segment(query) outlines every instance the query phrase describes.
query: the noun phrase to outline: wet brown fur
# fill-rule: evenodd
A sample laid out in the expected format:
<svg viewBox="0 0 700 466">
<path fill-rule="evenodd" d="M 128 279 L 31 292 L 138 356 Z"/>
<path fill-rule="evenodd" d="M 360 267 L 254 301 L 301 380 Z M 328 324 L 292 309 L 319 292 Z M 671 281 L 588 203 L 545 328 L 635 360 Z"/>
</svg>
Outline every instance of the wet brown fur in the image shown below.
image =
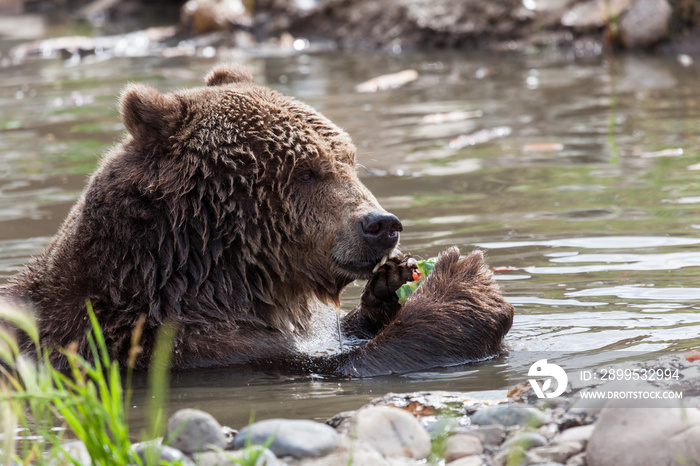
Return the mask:
<svg viewBox="0 0 700 466">
<path fill-rule="evenodd" d="M 85 299 L 92 301 L 113 357 L 126 363 L 132 330 L 140 315 L 145 315 L 142 365 L 146 366 L 158 328 L 169 319 L 179 326 L 173 357 L 174 367 L 243 365 L 348 375 L 371 375 L 445 365 L 496 355 L 512 321 L 512 308 L 502 297 L 479 253 L 460 260 L 456 250 L 445 254 L 420 290 L 400 309 L 391 301 L 395 319 L 375 318 L 378 310 L 362 304 L 345 318 L 345 330 L 374 339 L 353 351 L 336 357 L 309 357 L 294 353 L 294 342 L 310 326 L 312 300 L 336 304 L 344 287 L 355 278 L 371 278 L 371 270 L 381 257 L 364 246 L 357 236 L 357 223 L 366 213 L 383 210 L 355 174 L 355 148 L 347 134 L 308 106 L 254 83 L 249 72 L 241 68 L 220 65 L 207 76 L 205 87 L 166 94 L 144 84 L 130 84 L 122 94 L 119 107 L 129 135 L 106 155 L 83 195 L 45 251 L 9 282 L 2 294 L 34 304 L 44 346 L 61 347 L 77 340 L 79 351 L 87 356 Z M 367 297 L 377 284 L 376 276 L 367 284 Z"/>
</svg>

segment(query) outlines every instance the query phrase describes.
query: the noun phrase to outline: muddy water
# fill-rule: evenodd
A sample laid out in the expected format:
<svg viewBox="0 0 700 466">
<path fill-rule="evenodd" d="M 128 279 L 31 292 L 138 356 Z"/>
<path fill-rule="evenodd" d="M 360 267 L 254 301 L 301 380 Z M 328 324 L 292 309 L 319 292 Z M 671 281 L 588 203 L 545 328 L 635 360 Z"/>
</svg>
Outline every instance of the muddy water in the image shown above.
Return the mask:
<svg viewBox="0 0 700 466">
<path fill-rule="evenodd" d="M 390 391 L 443 390 L 475 391 L 475 396 L 502 396 L 504 388 L 524 380 L 530 352 L 548 352 L 550 359 L 596 355 L 605 362 L 619 357 L 618 349 L 645 354 L 689 348 L 699 344 L 700 251 L 700 106 L 699 65 L 684 68 L 671 58 L 628 56 L 586 59 L 563 55 L 499 55 L 455 53 L 390 56 L 333 54 L 257 57 L 225 52 L 215 58 L 120 58 L 76 61 L 38 60 L 0 68 L 0 281 L 4 281 L 47 243 L 76 199 L 104 149 L 117 141 L 123 130 L 116 111 L 115 96 L 127 81 L 144 81 L 164 90 L 196 85 L 216 60 L 238 60 L 252 67 L 258 81 L 313 104 L 350 133 L 358 144 L 362 178 L 386 208 L 403 219 L 402 249 L 426 258 L 454 244 L 466 251 L 482 248 L 518 313 L 508 340 L 512 354 L 479 365 L 363 380 L 338 380 L 315 377 L 295 378 L 214 370 L 172 375 L 171 407 L 197 406 L 235 427 L 246 423 L 252 409 L 258 419 L 276 416 L 323 419 Z M 399 88 L 362 95 L 353 86 L 377 75 L 406 69 L 417 69 L 420 79 Z M 344 295 L 344 308 L 351 308 L 361 289 L 359 284 L 351 286 Z M 142 409 L 143 391 L 137 389 L 137 413 Z"/>
</svg>

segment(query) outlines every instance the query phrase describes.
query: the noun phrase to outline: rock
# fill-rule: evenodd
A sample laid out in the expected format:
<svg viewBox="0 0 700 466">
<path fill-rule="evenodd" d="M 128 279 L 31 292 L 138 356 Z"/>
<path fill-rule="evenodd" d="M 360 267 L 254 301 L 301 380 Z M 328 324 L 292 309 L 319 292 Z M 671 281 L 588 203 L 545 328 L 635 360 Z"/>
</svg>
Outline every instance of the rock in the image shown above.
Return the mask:
<svg viewBox="0 0 700 466">
<path fill-rule="evenodd" d="M 668 32 L 669 22 L 672 13 L 672 9 L 667 0 L 635 0 L 628 9 L 621 15 L 619 23 L 619 36 L 623 45 L 628 48 L 641 48 L 648 47 L 658 42 L 666 36 Z"/>
<path fill-rule="evenodd" d="M 345 411 L 335 415 L 331 418 L 324 422 L 331 427 L 338 428 L 342 424 L 347 421 L 348 422 L 354 415 L 356 411 Z"/>
<path fill-rule="evenodd" d="M 468 457 L 463 457 L 451 462 L 447 463 L 446 466 L 481 466 L 484 464 L 482 458 L 479 456 L 466 456 Z"/>
<path fill-rule="evenodd" d="M 70 464 L 69 458 L 75 461 L 80 465 L 89 466 L 92 464 L 92 459 L 85 444 L 79 440 L 67 441 L 61 445 L 65 453 L 62 452 L 58 454 L 57 461 L 51 462 L 48 464 L 57 465 Z"/>
<path fill-rule="evenodd" d="M 419 459 L 424 459 L 430 454 L 431 448 L 430 436 L 417 419 L 409 413 L 401 409 L 383 406 L 370 406 L 357 411 L 353 421 L 353 428 L 351 432 L 355 435 L 357 440 L 366 442 L 386 457 L 405 457 Z"/>
<path fill-rule="evenodd" d="M 540 464 L 549 462 L 556 463 L 564 463 L 572 456 L 579 453 L 583 450 L 584 446 L 583 442 L 566 442 L 554 445 L 544 446 L 530 449 L 527 453 L 526 456 L 528 464 Z"/>
<path fill-rule="evenodd" d="M 168 421 L 165 438 L 171 439 L 170 446 L 179 450 L 187 454 L 205 450 L 212 446 L 218 448 L 224 448 L 226 445 L 226 439 L 222 431 L 222 427 L 213 416 L 205 412 L 194 409 L 182 409 L 173 414 Z"/>
<path fill-rule="evenodd" d="M 280 464 L 276 456 L 268 449 L 261 449 L 255 453 L 259 455 L 253 464 L 252 461 L 251 452 L 247 450 L 243 450 L 220 452 L 213 451 L 205 452 L 196 455 L 197 466 L 238 466 L 241 464 L 252 464 L 255 466 L 276 466 Z"/>
<path fill-rule="evenodd" d="M 181 451 L 170 446 L 161 445 L 160 442 L 143 442 L 133 446 L 134 451 L 138 454 L 144 464 L 159 464 L 160 461 L 164 461 L 169 463 L 176 462 L 184 466 L 194 466 L 194 463 Z"/>
<path fill-rule="evenodd" d="M 475 436 L 468 434 L 456 434 L 448 438 L 446 443 L 445 460 L 449 462 L 463 457 L 482 454 L 484 450 L 481 441 Z"/>
<path fill-rule="evenodd" d="M 468 432 L 461 432 L 462 428 L 460 421 L 461 417 L 448 417 L 439 419 L 426 425 L 425 427 L 431 438 L 437 438 L 441 436 L 445 437 L 451 435 L 462 433 L 470 433 Z"/>
<path fill-rule="evenodd" d="M 251 17 L 245 6 L 245 2 L 241 0 L 188 0 L 182 7 L 180 11 L 180 21 L 182 26 L 187 30 L 196 34 L 200 34 L 208 32 L 226 30 L 233 26 L 249 26 L 251 23 Z"/>
<path fill-rule="evenodd" d="M 524 457 L 524 453 L 521 448 L 519 451 L 503 450 L 499 451 L 492 459 L 492 466 L 503 466 L 512 464 L 516 464 L 520 465 Z"/>
<path fill-rule="evenodd" d="M 566 466 L 587 466 L 586 461 L 586 455 L 585 451 L 580 453 L 573 456 L 566 462 Z"/>
<path fill-rule="evenodd" d="M 491 425 L 483 426 L 477 429 L 469 431 L 468 433 L 480 439 L 482 445 L 497 446 L 503 443 L 505 436 L 505 429 L 502 425 L 495 424 Z"/>
<path fill-rule="evenodd" d="M 580 442 L 587 443 L 591 436 L 595 428 L 594 424 L 584 426 L 574 427 L 564 430 L 560 435 L 555 441 L 555 443 Z"/>
<path fill-rule="evenodd" d="M 525 450 L 546 445 L 548 441 L 543 436 L 537 433 L 529 432 L 524 432 L 515 435 L 502 444 L 502 450 L 508 450 L 514 448 L 520 448 Z"/>
<path fill-rule="evenodd" d="M 471 424 L 486 425 L 499 424 L 504 426 L 525 425 L 536 427 L 546 422 L 546 417 L 542 412 L 535 408 L 512 404 L 503 404 L 495 406 L 486 406 L 475 413 L 471 418 Z"/>
<path fill-rule="evenodd" d="M 654 465 L 678 464 L 679 459 L 690 459 L 694 461 L 700 458 L 700 411 L 695 408 L 664 408 L 666 409 L 629 407 L 630 403 L 616 402 L 609 404 L 602 410 L 586 449 L 586 459 L 588 466 L 628 466 L 645 464 Z"/>
<path fill-rule="evenodd" d="M 367 443 L 344 437 L 341 441 L 340 445 L 330 454 L 319 458 L 306 458 L 301 461 L 298 466 L 346 466 L 350 464 L 357 465 L 388 466 L 399 466 L 407 463 L 399 461 L 398 463 L 393 459 L 389 460 L 385 458 L 375 449 Z M 402 458 L 402 460 L 409 461 L 412 465 L 414 461 Z"/>
<path fill-rule="evenodd" d="M 309 420 L 271 419 L 257 422 L 242 429 L 234 440 L 234 446 L 241 449 L 249 436 L 251 444 L 263 444 L 272 438 L 269 448 L 277 457 L 286 456 L 292 456 L 297 458 L 322 456 L 331 452 L 338 443 L 339 437 L 335 429 L 325 424 Z"/>
<path fill-rule="evenodd" d="M 222 432 L 226 441 L 224 448 L 224 450 L 234 450 L 234 442 L 235 438 L 238 433 L 238 431 L 227 426 L 222 426 Z"/>
<path fill-rule="evenodd" d="M 501 0 L 497 2 L 486 2 L 455 0 L 442 0 L 438 2 L 427 0 L 396 0 L 392 1 L 362 0 L 347 1 L 325 0 L 284 1 L 279 0 L 256 0 L 254 18 L 256 29 L 265 34 L 277 36 L 286 31 L 297 37 L 324 37 L 338 43 L 341 47 L 382 48 L 398 52 L 405 48 L 463 47 L 477 44 L 489 37 L 513 38 L 513 31 L 520 23 L 519 12 L 523 0 Z"/>
<path fill-rule="evenodd" d="M 574 4 L 572 8 L 563 15 L 560 22 L 564 26 L 580 29 L 601 27 L 608 23 L 612 18 L 616 18 L 624 11 L 628 8 L 632 0 L 591 0 L 584 2 L 578 2 Z"/>
</svg>

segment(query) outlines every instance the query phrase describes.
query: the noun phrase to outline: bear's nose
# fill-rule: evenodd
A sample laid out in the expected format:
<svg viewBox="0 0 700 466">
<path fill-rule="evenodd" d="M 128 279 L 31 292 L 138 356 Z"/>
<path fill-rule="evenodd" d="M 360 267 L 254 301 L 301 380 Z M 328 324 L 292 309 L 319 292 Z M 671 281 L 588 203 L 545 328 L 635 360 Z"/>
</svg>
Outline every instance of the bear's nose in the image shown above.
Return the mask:
<svg viewBox="0 0 700 466">
<path fill-rule="evenodd" d="M 371 244 L 383 249 L 387 249 L 394 246 L 398 241 L 399 233 L 403 228 L 401 223 L 395 215 L 385 212 L 372 212 L 364 216 L 360 222 L 360 230 L 363 237 Z"/>
</svg>

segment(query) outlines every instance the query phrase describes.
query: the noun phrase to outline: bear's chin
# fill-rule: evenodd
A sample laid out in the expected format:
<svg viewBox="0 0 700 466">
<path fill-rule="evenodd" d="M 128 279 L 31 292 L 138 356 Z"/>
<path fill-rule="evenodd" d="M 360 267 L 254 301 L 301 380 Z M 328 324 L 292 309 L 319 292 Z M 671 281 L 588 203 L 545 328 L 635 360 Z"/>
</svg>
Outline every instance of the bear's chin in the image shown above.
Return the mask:
<svg viewBox="0 0 700 466">
<path fill-rule="evenodd" d="M 358 279 L 367 279 L 371 278 L 377 265 L 381 262 L 382 258 L 370 261 L 352 261 L 346 262 L 334 261 L 337 269 L 339 269 L 341 275 L 342 275 L 350 281 Z"/>
</svg>

